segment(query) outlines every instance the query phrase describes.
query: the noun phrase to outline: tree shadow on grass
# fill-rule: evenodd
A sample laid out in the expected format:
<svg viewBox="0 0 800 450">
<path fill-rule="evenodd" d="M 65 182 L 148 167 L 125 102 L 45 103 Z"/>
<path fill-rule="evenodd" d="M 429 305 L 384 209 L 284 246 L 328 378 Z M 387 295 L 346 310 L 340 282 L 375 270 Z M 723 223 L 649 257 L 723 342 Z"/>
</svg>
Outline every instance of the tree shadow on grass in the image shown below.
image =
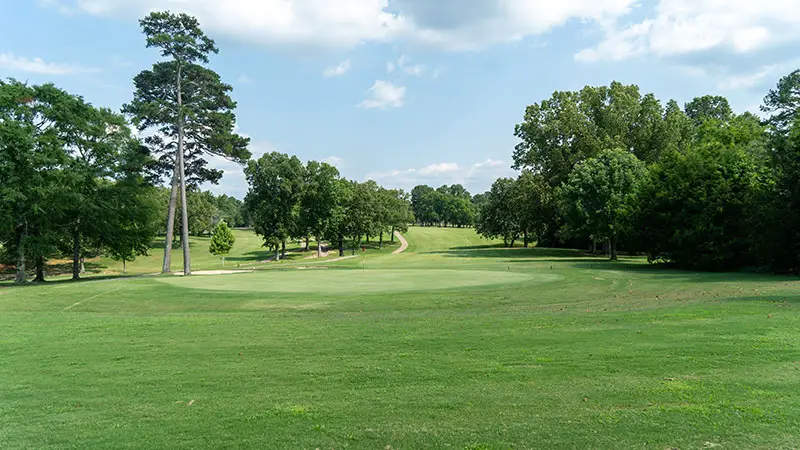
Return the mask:
<svg viewBox="0 0 800 450">
<path fill-rule="evenodd" d="M 124 275 L 90 275 L 84 274 L 80 279 L 76 280 L 69 278 L 63 278 L 55 280 L 47 279 L 43 282 L 34 282 L 29 280 L 26 284 L 20 285 L 13 283 L 13 279 L 0 280 L 0 289 L 5 288 L 21 288 L 39 286 L 45 286 L 71 284 L 82 283 L 95 282 L 111 280 L 119 280 L 136 278 L 142 276 L 138 274 Z"/>
<path fill-rule="evenodd" d="M 483 246 L 452 247 L 448 250 L 427 252 L 422 252 L 423 254 L 438 255 L 455 258 L 549 258 L 584 257 L 588 259 L 602 257 L 594 257 L 590 255 L 585 255 L 578 250 L 570 249 L 564 249 L 542 248 L 537 247 L 525 248 L 521 247 L 507 248 L 501 245 L 487 245 Z"/>
<path fill-rule="evenodd" d="M 452 247 L 448 250 L 427 252 L 423 254 L 438 255 L 448 258 L 496 259 L 512 265 L 527 264 L 538 264 L 556 270 L 563 269 L 623 271 L 642 274 L 651 274 L 666 278 L 683 278 L 701 275 L 709 281 L 728 281 L 731 275 L 735 275 L 738 281 L 758 282 L 787 281 L 798 281 L 797 277 L 782 276 L 773 274 L 742 271 L 734 272 L 708 272 L 681 269 L 662 263 L 648 264 L 644 256 L 621 255 L 619 261 L 610 261 L 607 255 L 592 255 L 581 250 L 537 247 L 527 248 L 518 247 L 507 248 L 502 245 L 493 244 L 461 247 Z"/>
</svg>

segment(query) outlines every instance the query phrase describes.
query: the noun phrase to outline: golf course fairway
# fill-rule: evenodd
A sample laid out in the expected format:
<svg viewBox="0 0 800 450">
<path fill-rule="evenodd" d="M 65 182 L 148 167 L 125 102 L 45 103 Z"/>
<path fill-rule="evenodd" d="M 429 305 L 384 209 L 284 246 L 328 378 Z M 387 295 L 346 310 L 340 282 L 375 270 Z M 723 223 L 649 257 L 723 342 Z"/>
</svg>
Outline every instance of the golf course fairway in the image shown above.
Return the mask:
<svg viewBox="0 0 800 450">
<path fill-rule="evenodd" d="M 170 275 L 52 282 L 24 287 L 0 285 L 0 449 L 187 449 L 210 448 L 263 449 L 392 449 L 627 448 L 678 449 L 795 448 L 800 440 L 800 282 L 797 278 L 751 273 L 694 273 L 649 265 L 643 258 L 623 257 L 618 263 L 572 250 L 502 247 L 502 243 L 480 239 L 473 229 L 410 228 L 407 251 L 394 255 L 400 243 L 373 245 L 347 260 L 317 259 L 297 248 L 281 262 L 267 262 L 256 236 L 237 230 L 241 245 L 223 269 L 250 268 L 252 273 L 182 277 Z M 159 271 L 158 249 L 131 267 L 142 275 Z M 222 269 L 221 260 L 198 257 L 197 271 Z M 94 267 L 117 267 L 115 261 L 93 260 Z"/>
</svg>

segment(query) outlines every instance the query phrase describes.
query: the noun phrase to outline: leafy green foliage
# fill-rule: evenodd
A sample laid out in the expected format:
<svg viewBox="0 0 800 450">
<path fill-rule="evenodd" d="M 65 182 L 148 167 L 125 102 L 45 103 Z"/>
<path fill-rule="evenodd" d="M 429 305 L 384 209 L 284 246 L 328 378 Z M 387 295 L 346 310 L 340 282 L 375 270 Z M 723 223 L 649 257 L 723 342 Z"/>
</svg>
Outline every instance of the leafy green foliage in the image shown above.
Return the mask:
<svg viewBox="0 0 800 450">
<path fill-rule="evenodd" d="M 763 102 L 761 109 L 763 112 L 769 114 L 768 122 L 773 132 L 786 137 L 793 128 L 800 117 L 800 68 L 781 78 L 776 87 L 768 92 Z"/>
<path fill-rule="evenodd" d="M 578 164 L 558 193 L 560 209 L 566 222 L 565 227 L 566 233 L 588 235 L 595 240 L 609 240 L 612 259 L 617 259 L 616 249 L 619 240 L 631 231 L 638 206 L 638 199 L 640 183 L 646 172 L 645 165 L 633 155 L 622 150 L 608 150 L 595 157 Z"/>
<path fill-rule="evenodd" d="M 719 96 L 705 95 L 707 96 L 697 97 L 685 105 L 685 112 L 688 117 L 695 122 L 696 127 L 700 125 L 707 120 L 712 120 L 723 123 L 729 121 L 733 116 L 733 112 L 728 101 L 725 97 Z"/>
<path fill-rule="evenodd" d="M 758 164 L 754 157 L 740 148 L 710 143 L 695 147 L 683 153 L 673 152 L 652 168 L 648 182 L 644 186 L 641 196 L 641 210 L 639 226 L 643 237 L 643 243 L 650 259 L 670 262 L 685 268 L 711 270 L 723 270 L 753 264 L 748 217 L 748 211 L 759 182 Z"/>
<path fill-rule="evenodd" d="M 104 249 L 112 259 L 123 262 L 123 273 L 126 273 L 126 263 L 135 261 L 137 256 L 145 256 L 149 254 L 150 246 L 158 230 L 160 206 L 153 188 L 132 180 L 127 180 L 106 185 L 103 190 L 103 213 L 106 219 L 101 230 L 101 241 Z"/>
<path fill-rule="evenodd" d="M 326 163 L 320 163 L 316 161 L 309 161 L 305 167 L 302 192 L 299 199 L 299 206 L 298 227 L 305 236 L 315 236 L 318 240 L 322 238 L 333 219 L 337 202 L 337 181 L 340 179 L 338 169 Z"/>
<path fill-rule="evenodd" d="M 227 225 L 225 221 L 220 221 L 215 228 L 210 241 L 209 252 L 214 255 L 222 257 L 222 263 L 224 267 L 224 258 L 232 249 L 235 242 L 235 237 L 231 229 Z"/>
<path fill-rule="evenodd" d="M 685 117 L 674 102 L 669 102 L 666 109 L 651 93 L 642 97 L 637 86 L 614 82 L 609 86 L 587 87 L 577 92 L 555 92 L 551 98 L 530 106 L 526 109 L 522 123 L 515 126 L 515 134 L 521 141 L 516 147 L 513 157 L 515 169 L 529 169 L 542 175 L 550 187 L 556 188 L 568 179 L 569 175 L 577 164 L 610 148 L 626 149 L 645 162 L 657 161 L 662 153 L 671 146 L 682 146 L 691 130 L 686 125 Z"/>
<path fill-rule="evenodd" d="M 298 229 L 296 219 L 297 206 L 302 196 L 305 174 L 305 168 L 297 157 L 275 152 L 271 152 L 254 161 L 250 161 L 245 171 L 250 188 L 245 200 L 248 207 L 256 233 L 264 238 L 265 246 L 274 250 L 277 254 L 278 250 L 293 234 Z"/>
<path fill-rule="evenodd" d="M 475 215 L 475 209 L 471 201 L 471 194 L 460 184 L 444 185 L 435 190 L 427 185 L 416 186 L 412 191 L 411 196 L 412 209 L 417 222 L 423 225 L 431 225 L 456 226 L 460 227 L 473 225 Z"/>
<path fill-rule="evenodd" d="M 488 239 L 502 238 L 506 246 L 511 245 L 522 236 L 523 231 L 518 210 L 518 191 L 514 180 L 510 178 L 500 178 L 493 183 L 490 191 L 486 193 L 475 228 L 478 233 Z"/>
</svg>

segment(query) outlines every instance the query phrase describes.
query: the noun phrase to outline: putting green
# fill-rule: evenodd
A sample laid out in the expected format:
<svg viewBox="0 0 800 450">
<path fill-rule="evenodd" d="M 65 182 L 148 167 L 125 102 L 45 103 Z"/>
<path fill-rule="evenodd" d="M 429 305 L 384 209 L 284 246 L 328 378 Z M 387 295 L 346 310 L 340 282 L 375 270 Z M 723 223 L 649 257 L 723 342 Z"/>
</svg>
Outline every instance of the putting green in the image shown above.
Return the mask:
<svg viewBox="0 0 800 450">
<path fill-rule="evenodd" d="M 527 282 L 542 283 L 558 280 L 558 275 L 546 273 L 524 273 L 472 270 L 444 270 L 307 270 L 285 271 L 264 271 L 247 274 L 162 278 L 158 281 L 187 288 L 247 292 L 331 293 L 361 293 L 384 292 L 422 291 Z"/>
</svg>

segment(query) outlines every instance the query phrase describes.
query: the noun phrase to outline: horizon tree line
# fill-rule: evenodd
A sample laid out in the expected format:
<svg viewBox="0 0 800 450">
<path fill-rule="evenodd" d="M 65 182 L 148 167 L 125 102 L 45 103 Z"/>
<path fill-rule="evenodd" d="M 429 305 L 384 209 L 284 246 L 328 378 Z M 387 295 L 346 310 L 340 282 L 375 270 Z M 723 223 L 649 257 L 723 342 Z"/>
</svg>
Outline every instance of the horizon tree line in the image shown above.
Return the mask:
<svg viewBox="0 0 800 450">
<path fill-rule="evenodd" d="M 509 246 L 521 237 L 544 246 L 604 247 L 612 260 L 617 258 L 618 249 L 647 254 L 648 260 L 696 270 L 732 270 L 757 266 L 778 272 L 800 271 L 800 187 L 797 182 L 800 176 L 800 69 L 780 79 L 776 87 L 768 92 L 761 107 L 763 119 L 751 113 L 736 114 L 723 96 L 701 96 L 680 107 L 672 99 L 664 105 L 652 94 L 641 95 L 638 87 L 615 82 L 608 86 L 586 87 L 580 91 L 556 92 L 548 99 L 528 107 L 514 134 L 521 140 L 514 152 L 514 168 L 523 171 L 517 179 L 498 179 L 480 200 L 475 228 L 485 237 L 502 237 Z"/>
</svg>

